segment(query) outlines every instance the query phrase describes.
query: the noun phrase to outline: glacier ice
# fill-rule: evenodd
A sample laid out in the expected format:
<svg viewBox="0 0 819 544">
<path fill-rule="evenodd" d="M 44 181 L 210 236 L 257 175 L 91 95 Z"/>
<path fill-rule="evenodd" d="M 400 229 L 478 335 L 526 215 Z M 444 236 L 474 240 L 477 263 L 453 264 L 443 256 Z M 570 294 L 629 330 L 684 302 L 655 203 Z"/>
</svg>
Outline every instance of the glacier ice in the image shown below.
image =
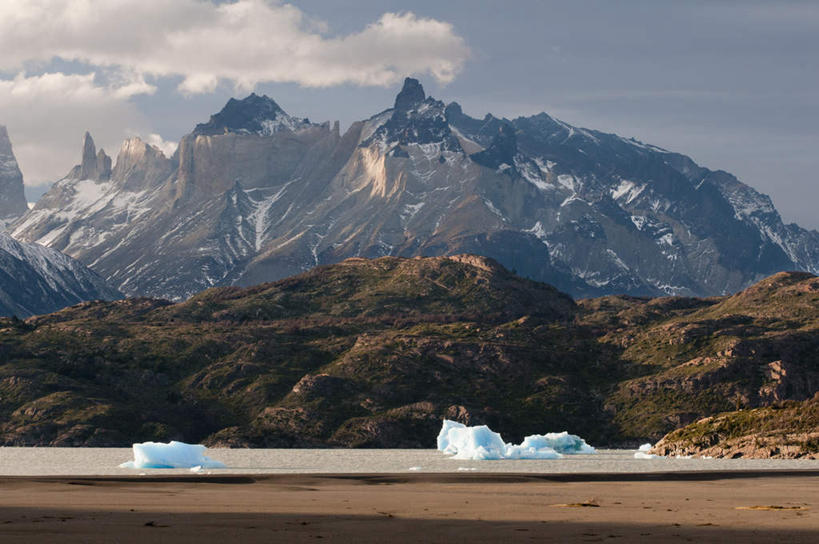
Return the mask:
<svg viewBox="0 0 819 544">
<path fill-rule="evenodd" d="M 560 459 L 565 454 L 595 453 L 594 448 L 590 446 L 581 438 L 566 432 L 527 436 L 521 444 L 505 443 L 500 435 L 485 425 L 469 427 L 463 424 L 449 420 L 444 420 L 437 441 L 437 449 L 452 456 L 453 459 L 472 460 L 527 459 Z"/>
<path fill-rule="evenodd" d="M 133 450 L 134 460 L 123 463 L 118 467 L 122 468 L 145 469 L 180 468 L 196 468 L 203 469 L 226 468 L 224 464 L 203 455 L 207 448 L 203 445 L 196 445 L 175 441 L 168 443 L 159 443 L 155 442 L 133 443 Z"/>
</svg>

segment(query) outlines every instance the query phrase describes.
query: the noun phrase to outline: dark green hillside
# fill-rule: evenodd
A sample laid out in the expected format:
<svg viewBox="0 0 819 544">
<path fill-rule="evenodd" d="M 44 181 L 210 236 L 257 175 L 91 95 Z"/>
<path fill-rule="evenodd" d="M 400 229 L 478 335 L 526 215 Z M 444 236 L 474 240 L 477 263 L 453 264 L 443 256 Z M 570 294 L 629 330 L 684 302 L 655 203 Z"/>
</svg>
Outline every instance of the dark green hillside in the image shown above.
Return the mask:
<svg viewBox="0 0 819 544">
<path fill-rule="evenodd" d="M 569 430 L 598 445 L 634 443 L 661 435 L 706 416 L 740 407 L 767 406 L 785 399 L 804 400 L 817 390 L 819 334 L 817 277 L 780 273 L 734 297 L 705 299 L 609 297 L 575 302 L 550 286 L 516 277 L 488 258 L 462 256 L 419 259 L 352 259 L 274 283 L 248 288 L 214 288 L 178 305 L 149 299 L 88 303 L 24 321 L 0 320 L 0 443 L 8 445 L 127 445 L 134 441 L 175 439 L 235 446 L 318 446 L 431 447 L 443 417 L 470 423 L 487 423 L 511 441 L 532 433 Z"/>
<path fill-rule="evenodd" d="M 685 425 L 710 414 L 767 405 L 786 399 L 805 400 L 819 390 L 819 278 L 803 273 L 779 273 L 731 297 L 704 299 L 664 298 L 649 300 L 596 299 L 580 303 L 587 322 L 598 324 L 602 342 L 621 349 L 619 356 L 633 372 L 633 377 L 619 384 L 609 398 L 614 421 L 627 436 L 642 435 L 653 438 L 660 432 Z"/>
</svg>

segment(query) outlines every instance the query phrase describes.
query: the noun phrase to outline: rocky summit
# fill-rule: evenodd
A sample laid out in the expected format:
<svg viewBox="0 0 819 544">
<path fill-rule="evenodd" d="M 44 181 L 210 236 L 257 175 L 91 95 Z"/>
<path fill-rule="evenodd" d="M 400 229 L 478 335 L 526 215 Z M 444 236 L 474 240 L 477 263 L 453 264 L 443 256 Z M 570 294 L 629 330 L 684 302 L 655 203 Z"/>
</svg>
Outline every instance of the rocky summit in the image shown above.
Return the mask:
<svg viewBox="0 0 819 544">
<path fill-rule="evenodd" d="M 803 273 L 780 273 L 734 296 L 706 298 L 609 296 L 577 302 L 548 285 L 514 275 L 493 260 L 469 254 L 449 257 L 353 259 L 252 288 L 224 287 L 207 290 L 181 303 L 142 298 L 108 302 L 88 302 L 51 314 L 22 320 L 0 319 L 0 348 L 4 363 L 0 369 L 0 443 L 6 445 L 125 446 L 137 441 L 174 439 L 227 446 L 433 447 L 442 418 L 489 426 L 514 442 L 529 434 L 567 430 L 598 446 L 632 446 L 729 410 L 771 409 L 812 399 L 819 383 L 819 278 Z M 816 451 L 816 440 L 803 447 Z"/>
<path fill-rule="evenodd" d="M 342 135 L 337 124 L 318 124 L 289 115 L 271 98 L 253 94 L 242 100 L 231 99 L 223 110 L 185 136 L 171 158 L 138 139 L 126 140 L 113 163 L 86 138 L 80 163 L 11 228 L 16 239 L 48 245 L 82 261 L 126 294 L 183 300 L 211 286 L 246 286 L 279 279 L 351 257 L 430 256 L 469 253 L 489 256 L 523 276 L 550 283 L 578 298 L 608 294 L 706 296 L 734 293 L 767 276 L 785 270 L 819 271 L 819 233 L 784 223 L 769 199 L 725 172 L 705 169 L 686 156 L 616 135 L 571 126 L 544 113 L 514 119 L 469 117 L 457 103 L 446 104 L 427 95 L 419 82 L 408 77 L 391 108 L 352 125 Z"/>
<path fill-rule="evenodd" d="M 23 177 L 16 160 L 6 127 L 0 124 L 0 231 L 4 224 L 23 215 L 28 209 L 24 193 Z"/>
</svg>

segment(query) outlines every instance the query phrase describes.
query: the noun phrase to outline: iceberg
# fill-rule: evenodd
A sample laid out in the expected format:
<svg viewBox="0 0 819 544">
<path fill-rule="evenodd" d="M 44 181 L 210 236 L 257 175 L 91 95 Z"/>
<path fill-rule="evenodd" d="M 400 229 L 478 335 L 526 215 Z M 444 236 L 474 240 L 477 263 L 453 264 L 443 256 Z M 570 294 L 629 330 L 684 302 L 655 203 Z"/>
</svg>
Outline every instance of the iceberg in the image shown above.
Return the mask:
<svg viewBox="0 0 819 544">
<path fill-rule="evenodd" d="M 455 459 L 490 460 L 504 459 L 506 455 L 506 444 L 498 433 L 494 432 L 487 425 L 468 427 L 460 423 L 445 419 L 437 439 L 438 450 L 450 455 Z"/>
<path fill-rule="evenodd" d="M 549 447 L 562 454 L 593 454 L 597 451 L 583 439 L 576 435 L 569 434 L 565 431 L 560 433 L 548 433 L 545 435 L 532 435 L 525 437 L 520 446 L 528 448 L 540 448 Z"/>
<path fill-rule="evenodd" d="M 437 439 L 437 449 L 446 454 L 451 455 L 453 459 L 466 460 L 534 459 L 559 459 L 565 454 L 595 453 L 594 448 L 590 446 L 581 438 L 566 432 L 527 436 L 521 444 L 505 443 L 500 434 L 493 431 L 486 425 L 468 427 L 463 424 L 449 420 L 444 420 Z"/>
<path fill-rule="evenodd" d="M 143 469 L 161 469 L 186 468 L 191 469 L 195 468 L 202 469 L 227 468 L 224 464 L 203 455 L 207 448 L 203 445 L 186 444 L 182 442 L 173 441 L 169 443 L 146 442 L 132 444 L 134 460 L 123 463 L 118 467 L 122 468 Z"/>
</svg>

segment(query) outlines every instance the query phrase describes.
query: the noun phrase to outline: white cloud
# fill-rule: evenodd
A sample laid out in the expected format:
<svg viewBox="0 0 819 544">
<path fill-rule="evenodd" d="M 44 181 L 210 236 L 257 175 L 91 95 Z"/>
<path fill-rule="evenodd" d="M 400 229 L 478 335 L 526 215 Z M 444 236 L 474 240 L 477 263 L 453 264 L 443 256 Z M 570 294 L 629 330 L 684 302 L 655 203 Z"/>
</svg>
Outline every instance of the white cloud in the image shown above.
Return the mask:
<svg viewBox="0 0 819 544">
<path fill-rule="evenodd" d="M 218 5 L 204 0 L 107 0 L 95 3 L 89 0 L 4 0 L 0 6 L 0 70 L 19 71 L 34 63 L 45 63 L 58 58 L 111 68 L 130 75 L 131 82 L 120 88 L 125 93 L 150 92 L 152 86 L 144 82 L 146 76 L 182 76 L 181 91 L 188 93 L 209 92 L 223 79 L 232 82 L 237 88 L 246 90 L 261 82 L 288 82 L 317 87 L 348 83 L 362 85 L 390 85 L 406 75 L 428 73 L 441 82 L 450 82 L 462 67 L 469 53 L 465 42 L 448 23 L 407 13 L 387 13 L 359 32 L 337 37 L 326 37 L 328 24 L 308 19 L 296 6 L 261 0 L 242 0 Z"/>
</svg>

